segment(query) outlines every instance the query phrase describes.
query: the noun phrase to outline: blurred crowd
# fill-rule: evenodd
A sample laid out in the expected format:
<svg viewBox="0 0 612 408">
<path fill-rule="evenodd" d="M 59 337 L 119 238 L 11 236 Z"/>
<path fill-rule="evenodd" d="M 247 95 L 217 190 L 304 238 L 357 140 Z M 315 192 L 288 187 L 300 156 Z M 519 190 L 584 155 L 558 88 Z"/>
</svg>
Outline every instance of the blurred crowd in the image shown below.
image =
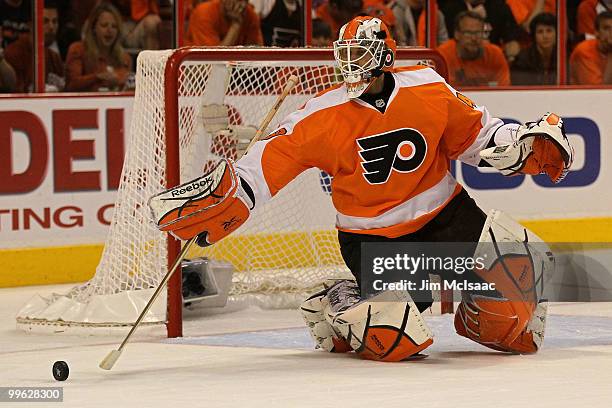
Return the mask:
<svg viewBox="0 0 612 408">
<path fill-rule="evenodd" d="M 136 56 L 141 50 L 173 48 L 174 0 L 45 0 L 43 18 L 45 55 L 45 83 L 47 92 L 123 91 L 133 89 Z M 557 84 L 557 19 L 556 0 L 438 0 L 436 39 L 437 48 L 448 64 L 451 84 L 457 87 L 476 86 L 533 86 Z M 244 45 L 294 47 L 303 46 L 303 0 L 185 0 L 185 45 L 216 46 L 233 46 Z M 612 85 L 612 0 L 567 0 L 567 60 L 568 83 L 578 85 Z M 356 15 L 377 16 L 390 27 L 398 44 L 402 46 L 424 46 L 426 42 L 426 0 L 312 0 L 312 46 L 327 47 L 335 40 L 340 27 Z M 0 0 L 0 92 L 20 93 L 33 91 L 32 0 Z"/>
</svg>

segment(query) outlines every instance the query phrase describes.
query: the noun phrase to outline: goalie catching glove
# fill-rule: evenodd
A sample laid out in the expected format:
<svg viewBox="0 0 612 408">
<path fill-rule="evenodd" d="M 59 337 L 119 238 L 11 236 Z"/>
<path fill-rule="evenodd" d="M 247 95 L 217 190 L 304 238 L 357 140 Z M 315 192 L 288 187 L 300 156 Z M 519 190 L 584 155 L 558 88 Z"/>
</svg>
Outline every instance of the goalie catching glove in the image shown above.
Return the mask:
<svg viewBox="0 0 612 408">
<path fill-rule="evenodd" d="M 560 117 L 549 112 L 536 122 L 529 122 L 518 128 L 515 140 L 510 144 L 495 146 L 481 151 L 480 155 L 482 159 L 497 169 L 503 174 L 509 176 L 521 173 L 533 175 L 544 173 L 548 175 L 553 183 L 557 183 L 563 179 L 571 167 L 573 160 L 573 149 L 565 133 L 563 121 Z"/>
<path fill-rule="evenodd" d="M 208 246 L 220 240 L 234 231 L 248 219 L 252 205 L 247 194 L 243 192 L 232 162 L 227 160 L 221 160 L 213 170 L 198 178 L 165 191 L 150 198 L 149 205 L 157 226 L 160 230 L 165 231 L 182 240 L 187 240 L 199 235 L 197 242 L 199 246 Z"/>
</svg>

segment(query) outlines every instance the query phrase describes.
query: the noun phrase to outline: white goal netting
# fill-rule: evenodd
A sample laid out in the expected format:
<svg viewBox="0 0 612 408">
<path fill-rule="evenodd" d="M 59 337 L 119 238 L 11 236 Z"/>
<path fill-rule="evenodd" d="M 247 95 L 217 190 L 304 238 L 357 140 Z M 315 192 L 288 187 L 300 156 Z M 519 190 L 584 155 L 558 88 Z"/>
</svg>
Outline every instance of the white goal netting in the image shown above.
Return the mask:
<svg viewBox="0 0 612 408">
<path fill-rule="evenodd" d="M 184 182 L 201 174 L 208 165 L 219 157 L 237 158 L 235 141 L 212 137 L 205 129 L 201 116 L 203 105 L 223 104 L 229 107 L 230 124 L 257 127 L 277 97 L 290 75 L 297 75 L 300 81 L 284 102 L 268 130 L 272 130 L 284 116 L 297 109 L 316 93 L 341 80 L 333 66 L 331 51 L 292 51 L 291 55 L 279 50 L 265 60 L 247 50 L 242 51 L 244 61 L 212 60 L 202 61 L 205 50 L 194 50 L 192 60 L 188 57 L 182 62 L 175 78 L 165 78 L 166 65 L 174 50 L 164 51 L 144 51 L 138 57 L 135 98 L 125 160 L 112 223 L 95 276 L 87 283 L 74 287 L 68 294 L 34 298 L 20 312 L 17 320 L 20 325 L 65 325 L 108 326 L 132 323 L 167 270 L 167 238 L 152 223 L 147 203 L 148 198 L 166 188 L 167 120 L 175 120 L 178 124 L 179 163 L 170 163 L 169 171 L 180 171 L 180 181 Z M 329 196 L 331 178 L 317 169 L 310 169 L 293 181 L 264 207 L 254 212 L 246 224 L 228 238 L 206 249 L 193 247 L 188 258 L 203 256 L 230 262 L 235 269 L 230 300 L 248 299 L 269 307 L 284 307 L 294 305 L 319 287 L 325 279 L 350 275 L 342 260 L 336 238 L 334 209 Z M 165 322 L 166 302 L 159 302 L 145 321 L 150 323 Z M 178 118 L 168 117 L 168 104 L 178 100 Z M 177 94 L 169 94 L 168 80 L 176 82 Z M 399 62 L 399 64 L 415 64 L 415 60 Z"/>
</svg>

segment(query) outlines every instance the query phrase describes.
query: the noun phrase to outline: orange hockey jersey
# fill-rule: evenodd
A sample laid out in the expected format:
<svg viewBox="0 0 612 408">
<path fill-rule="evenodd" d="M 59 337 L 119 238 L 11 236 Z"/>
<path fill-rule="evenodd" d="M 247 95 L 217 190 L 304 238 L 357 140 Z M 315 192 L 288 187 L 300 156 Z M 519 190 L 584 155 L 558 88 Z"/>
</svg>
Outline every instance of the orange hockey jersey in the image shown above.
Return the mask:
<svg viewBox="0 0 612 408">
<path fill-rule="evenodd" d="M 267 139 L 255 143 L 249 153 L 237 162 L 237 173 L 253 189 L 256 207 L 267 201 L 299 174 L 314 166 L 334 176 L 331 186 L 333 204 L 337 211 L 336 223 L 338 229 L 349 232 L 379 235 L 393 238 L 418 230 L 436 215 L 462 188 L 449 172 L 450 159 L 457 159 L 475 166 L 480 162 L 479 151 L 486 147 L 496 131 L 504 124 L 501 120 L 490 116 L 486 108 L 476 106 L 466 97 L 456 92 L 433 69 L 419 66 L 396 69 L 392 73 L 395 85 L 388 99 L 384 113 L 360 99 L 349 99 L 344 84 L 326 90 L 309 100 L 302 108 L 287 116 Z"/>
</svg>

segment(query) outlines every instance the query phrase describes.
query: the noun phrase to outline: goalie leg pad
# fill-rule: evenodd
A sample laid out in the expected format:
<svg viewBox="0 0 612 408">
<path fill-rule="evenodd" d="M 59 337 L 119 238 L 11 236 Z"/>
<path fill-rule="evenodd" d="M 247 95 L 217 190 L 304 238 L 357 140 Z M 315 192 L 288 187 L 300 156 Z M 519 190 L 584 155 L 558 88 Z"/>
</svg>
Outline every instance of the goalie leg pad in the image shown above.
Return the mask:
<svg viewBox="0 0 612 408">
<path fill-rule="evenodd" d="M 479 302 L 471 297 L 467 298 L 464 294 L 464 298 L 460 304 L 455 314 L 454 325 L 458 334 L 490 348 L 501 351 L 500 345 L 510 336 L 512 331 L 516 331 L 516 326 L 520 324 L 520 318 L 516 316 L 512 307 L 508 302 L 503 300 L 495 301 L 485 301 Z M 519 335 L 516 332 L 514 336 Z"/>
<path fill-rule="evenodd" d="M 487 260 L 484 269 L 475 269 L 475 274 L 484 281 L 495 284 L 499 297 L 485 296 L 464 292 L 462 301 L 455 316 L 455 327 L 458 334 L 496 350 L 520 353 L 535 353 L 542 343 L 546 316 L 546 304 L 542 298 L 544 273 L 554 267 L 554 259 L 548 247 L 539 238 L 506 215 L 499 211 L 492 211 L 486 220 L 475 257 Z"/>
<path fill-rule="evenodd" d="M 543 342 L 547 310 L 547 302 L 539 303 L 536 309 L 532 312 L 525 312 L 525 305 L 521 302 L 515 302 L 506 300 L 482 299 L 471 297 L 462 301 L 457 310 L 454 323 L 457 333 L 462 336 L 495 350 L 523 354 L 529 354 L 537 352 Z"/>
<path fill-rule="evenodd" d="M 433 336 L 409 294 L 404 291 L 391 291 L 383 292 L 367 300 L 363 300 L 350 306 L 345 305 L 338 308 L 334 301 L 334 290 L 343 290 L 334 286 L 328 295 L 330 299 L 330 304 L 326 311 L 326 318 L 335 329 L 345 338 L 360 357 L 371 360 L 390 362 L 402 361 L 416 354 L 430 346 L 433 342 Z"/>
<path fill-rule="evenodd" d="M 235 230 L 247 220 L 250 210 L 240 196 L 239 181 L 231 161 L 222 160 L 212 171 L 203 176 L 151 197 L 148 203 L 159 230 L 167 231 L 180 239 L 186 240 L 198 235 L 202 235 L 197 244 L 204 245 L 209 245 L 220 240 Z"/>
<path fill-rule="evenodd" d="M 331 324 L 325 319 L 325 308 L 329 307 L 329 301 L 327 297 L 328 287 L 324 288 L 326 289 L 312 295 L 301 304 L 300 311 L 313 339 L 315 340 L 316 348 L 320 348 L 328 352 L 343 353 L 351 351 L 352 347 L 341 334 L 337 332 Z"/>
</svg>

